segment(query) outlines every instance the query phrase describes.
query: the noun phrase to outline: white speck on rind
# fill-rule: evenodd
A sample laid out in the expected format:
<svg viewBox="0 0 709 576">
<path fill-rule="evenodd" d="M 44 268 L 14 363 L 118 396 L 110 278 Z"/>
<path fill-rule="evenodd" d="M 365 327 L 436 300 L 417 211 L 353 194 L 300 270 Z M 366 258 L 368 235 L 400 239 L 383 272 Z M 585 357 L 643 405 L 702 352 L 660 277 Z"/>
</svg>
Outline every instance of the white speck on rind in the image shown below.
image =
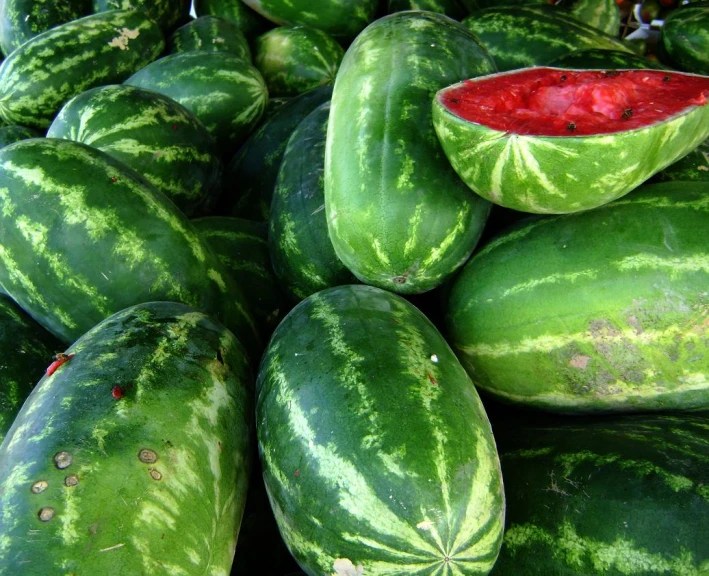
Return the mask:
<svg viewBox="0 0 709 576">
<path fill-rule="evenodd" d="M 348 559 L 339 559 L 339 558 L 334 561 L 333 567 L 335 571 L 331 576 L 362 576 L 364 573 L 364 567 L 360 564 L 356 566 Z"/>
<path fill-rule="evenodd" d="M 430 358 L 430 359 L 433 363 L 437 363 L 438 362 L 438 358 L 436 354 L 432 354 Z"/>
</svg>

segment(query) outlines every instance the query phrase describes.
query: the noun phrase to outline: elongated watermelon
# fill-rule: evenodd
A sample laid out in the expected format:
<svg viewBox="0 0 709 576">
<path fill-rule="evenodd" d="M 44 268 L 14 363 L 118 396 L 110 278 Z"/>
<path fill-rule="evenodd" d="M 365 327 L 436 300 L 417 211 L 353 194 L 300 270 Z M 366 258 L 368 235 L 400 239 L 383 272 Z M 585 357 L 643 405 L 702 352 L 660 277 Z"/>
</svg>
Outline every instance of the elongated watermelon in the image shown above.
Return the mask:
<svg viewBox="0 0 709 576">
<path fill-rule="evenodd" d="M 504 498 L 497 454 L 488 420 L 473 384 L 441 335 L 425 316 L 402 297 L 376 287 L 353 285 L 322 290 L 299 303 L 277 328 L 262 360 L 257 380 L 256 420 L 259 449 L 268 496 L 284 541 L 307 575 L 445 574 L 451 576 L 487 574 L 496 560 L 502 533 Z"/>
<path fill-rule="evenodd" d="M 259 14 L 240 0 L 193 0 L 193 5 L 195 12 L 198 17 L 209 15 L 219 17 L 234 23 L 243 32 L 250 44 L 259 36 L 276 25 Z"/>
<path fill-rule="evenodd" d="M 269 220 L 271 201 L 281 161 L 289 138 L 296 126 L 311 112 L 322 103 L 330 100 L 332 93 L 332 86 L 327 85 L 308 91 L 293 98 L 274 112 L 248 139 L 240 148 L 230 161 L 224 175 L 223 195 L 219 204 L 219 212 L 244 218 L 258 220 Z"/>
<path fill-rule="evenodd" d="M 471 194 L 447 161 L 436 138 L 431 117 L 431 101 L 436 91 L 463 77 L 473 77 L 494 72 L 494 64 L 477 39 L 458 23 L 442 14 L 422 11 L 396 12 L 379 19 L 366 28 L 348 48 L 335 81 L 328 129 L 325 162 L 325 204 L 329 233 L 338 258 L 363 282 L 401 293 L 416 293 L 430 290 L 441 283 L 468 258 L 478 240 L 490 208 L 488 203 Z"/>
<path fill-rule="evenodd" d="M 165 301 L 140 304 L 110 316 L 65 350 L 70 359 L 38 382 L 0 448 L 0 574 L 4 576 L 23 574 L 205 574 L 229 576 L 247 491 L 253 431 L 253 376 L 243 348 L 231 332 L 207 316 L 185 305 Z"/>
<path fill-rule="evenodd" d="M 672 182 L 644 186 L 618 201 L 585 213 L 524 220 L 483 247 L 469 262 L 451 286 L 445 308 L 447 337 L 477 386 L 503 400 L 560 412 L 614 412 L 709 409 L 709 361 L 707 309 L 709 302 L 709 248 L 704 231 L 709 227 L 709 205 L 704 182 Z"/>
<path fill-rule="evenodd" d="M 263 76 L 271 96 L 295 96 L 320 86 L 333 83 L 340 63 L 345 52 L 334 38 L 321 30 L 307 26 L 280 26 L 261 35 L 256 41 L 254 55 L 254 63 Z"/>
<path fill-rule="evenodd" d="M 33 38 L 11 53 L 0 65 L 0 117 L 9 123 L 38 128 L 47 128 L 63 104 L 71 98 L 92 87 L 120 82 L 159 56 L 165 47 L 163 37 L 157 25 L 142 12 L 118 10 L 88 16 L 60 25 Z"/>
<path fill-rule="evenodd" d="M 667 58 L 671 64 L 681 70 L 698 74 L 709 75 L 709 4 L 696 3 L 696 6 L 692 5 L 684 7 L 669 14 L 661 28 L 659 41 L 662 46 L 661 54 Z"/>
<path fill-rule="evenodd" d="M 571 70 L 535 67 L 465 81 L 439 91 L 433 102 L 434 126 L 444 151 L 457 173 L 476 193 L 497 204 L 520 211 L 538 213 L 567 213 L 591 209 L 623 196 L 662 169 L 690 152 L 709 136 L 709 77 L 656 70 Z"/>
<path fill-rule="evenodd" d="M 53 337 L 30 317 L 7 295 L 0 293 L 0 349 L 2 356 L 0 367 L 0 444 L 11 426 L 18 411 L 38 380 L 42 377 L 45 367 L 51 360 L 55 353 L 63 349 L 62 344 Z"/>
<path fill-rule="evenodd" d="M 324 203 L 324 185 L 323 180 L 325 149 L 330 103 L 326 102 L 318 107 L 300 122 L 289 139 L 280 167 L 271 205 L 268 227 L 268 249 L 275 273 L 285 293 L 295 302 L 323 289 L 343 284 L 351 284 L 357 281 L 337 257 L 328 234 Z"/>
<path fill-rule="evenodd" d="M 468 29 L 476 35 L 492 56 L 500 72 L 532 66 L 547 65 L 550 61 L 577 50 L 596 48 L 633 52 L 630 48 L 618 38 L 604 33 L 553 6 L 532 4 L 520 6 L 502 6 L 475 11 L 460 22 Z"/>
<path fill-rule="evenodd" d="M 168 43 L 169 52 L 173 53 L 199 50 L 206 51 L 224 51 L 233 53 L 251 62 L 251 51 L 246 37 L 236 24 L 222 18 L 207 15 L 197 18 L 177 29 L 170 37 Z"/>
<path fill-rule="evenodd" d="M 222 166 L 215 141 L 205 127 L 194 114 L 174 100 L 157 92 L 126 85 L 108 85 L 85 91 L 65 104 L 46 132 L 48 137 L 66 139 L 88 144 L 105 152 L 138 172 L 156 188 L 167 196 L 189 217 L 214 202 L 221 189 Z"/>
<path fill-rule="evenodd" d="M 20 45 L 34 37 L 54 27 L 91 14 L 92 10 L 91 0 L 66 0 L 59 2 L 55 0 L 1 0 L 0 5 L 0 50 L 6 56 Z"/>
<path fill-rule="evenodd" d="M 347 43 L 360 33 L 374 18 L 378 4 L 377 0 L 319 0 L 315 2 L 308 0 L 241 0 L 247 5 L 274 23 L 281 25 L 305 25 L 320 29 L 337 39 Z"/>
<path fill-rule="evenodd" d="M 259 337 L 243 296 L 210 248 L 175 205 L 134 172 L 114 158 L 88 145 L 62 139 L 38 138 L 17 142 L 0 150 L 0 198 L 3 208 L 0 214 L 0 285 L 36 320 L 68 345 L 107 316 L 134 304 L 155 300 L 179 301 L 212 315 L 232 330 L 251 353 L 258 354 L 260 347 Z"/>
<path fill-rule="evenodd" d="M 499 448 L 507 502 L 506 530 L 500 555 L 491 576 L 666 575 L 701 576 L 709 570 L 709 415 L 659 416 L 638 415 L 608 418 L 577 418 L 516 425 L 510 422 L 493 427 Z"/>
<path fill-rule="evenodd" d="M 167 55 L 144 67 L 126 80 L 125 84 L 156 91 L 175 100 L 194 113 L 207 128 L 217 141 L 223 155 L 233 152 L 259 122 L 268 100 L 268 91 L 264 80 L 260 73 L 250 62 L 235 54 L 226 52 L 188 51 Z"/>
</svg>

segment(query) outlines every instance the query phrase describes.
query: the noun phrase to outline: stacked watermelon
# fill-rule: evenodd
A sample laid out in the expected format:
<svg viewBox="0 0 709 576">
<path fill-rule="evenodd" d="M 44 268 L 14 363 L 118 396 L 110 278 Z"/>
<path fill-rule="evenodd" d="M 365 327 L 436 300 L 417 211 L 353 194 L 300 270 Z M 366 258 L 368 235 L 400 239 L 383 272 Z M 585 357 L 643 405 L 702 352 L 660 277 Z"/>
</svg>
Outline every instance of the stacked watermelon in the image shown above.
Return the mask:
<svg viewBox="0 0 709 576">
<path fill-rule="evenodd" d="M 62 574 L 486 575 L 709 574 L 709 464 L 709 244 L 708 161 L 709 123 L 709 11 L 704 1 L 665 11 L 665 27 L 626 37 L 648 10 L 613 0 L 322 0 L 199 0 L 140 0 L 2 0 L 0 9 L 0 329 L 0 576 Z"/>
</svg>

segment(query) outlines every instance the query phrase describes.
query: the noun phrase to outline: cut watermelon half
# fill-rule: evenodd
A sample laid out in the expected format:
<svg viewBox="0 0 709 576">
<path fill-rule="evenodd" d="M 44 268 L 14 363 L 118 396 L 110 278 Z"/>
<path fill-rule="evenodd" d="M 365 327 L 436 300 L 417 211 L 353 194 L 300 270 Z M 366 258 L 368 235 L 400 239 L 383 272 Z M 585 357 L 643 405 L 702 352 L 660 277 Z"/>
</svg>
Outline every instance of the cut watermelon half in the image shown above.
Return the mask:
<svg viewBox="0 0 709 576">
<path fill-rule="evenodd" d="M 576 70 L 537 67 L 490 75 L 458 83 L 439 91 L 433 101 L 433 119 L 436 132 L 446 155 L 459 176 L 479 195 L 501 206 L 531 213 L 567 213 L 591 209 L 607 203 L 628 193 L 656 173 L 689 153 L 709 136 L 709 77 L 661 70 Z"/>
</svg>

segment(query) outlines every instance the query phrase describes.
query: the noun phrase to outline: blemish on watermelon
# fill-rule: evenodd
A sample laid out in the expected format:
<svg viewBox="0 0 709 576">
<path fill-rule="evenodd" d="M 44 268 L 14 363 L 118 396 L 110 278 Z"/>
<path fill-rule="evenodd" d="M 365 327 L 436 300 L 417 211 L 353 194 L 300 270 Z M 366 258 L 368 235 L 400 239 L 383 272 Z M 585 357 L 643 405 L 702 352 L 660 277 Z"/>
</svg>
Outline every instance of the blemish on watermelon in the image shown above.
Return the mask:
<svg viewBox="0 0 709 576">
<path fill-rule="evenodd" d="M 31 487 L 31 492 L 34 494 L 38 494 L 43 492 L 48 486 L 48 482 L 44 480 L 42 480 L 35 482 Z"/>
<path fill-rule="evenodd" d="M 428 378 L 433 384 L 433 385 L 438 386 L 438 382 L 433 375 L 428 372 L 426 372 L 426 374 Z"/>
<path fill-rule="evenodd" d="M 300 476 L 300 470 L 298 469 L 296 469 L 294 473 L 295 478 Z"/>
<path fill-rule="evenodd" d="M 66 476 L 64 484 L 68 487 L 73 487 L 79 484 L 79 479 L 77 475 L 73 474 Z"/>
<path fill-rule="evenodd" d="M 120 399 L 124 396 L 125 390 L 123 387 L 119 386 L 114 386 L 111 392 L 112 396 L 116 399 Z"/>
<path fill-rule="evenodd" d="M 62 365 L 71 359 L 74 355 L 73 353 L 69 354 L 61 353 L 57 353 L 54 357 L 54 361 L 47 367 L 46 371 L 46 375 L 50 376 Z"/>
<path fill-rule="evenodd" d="M 71 454 L 65 451 L 61 451 L 56 453 L 53 458 L 55 465 L 58 469 L 66 469 L 72 464 L 73 460 Z"/>
<path fill-rule="evenodd" d="M 578 369 L 585 370 L 591 357 L 584 355 L 574 355 L 569 362 L 569 365 L 573 367 Z"/>
<path fill-rule="evenodd" d="M 160 481 L 162 477 L 162 475 L 158 470 L 154 469 L 150 469 L 149 473 L 152 479 L 156 481 Z"/>
<path fill-rule="evenodd" d="M 39 510 L 38 515 L 39 520 L 43 522 L 48 522 L 53 518 L 55 514 L 55 510 L 51 507 L 44 507 Z"/>
<path fill-rule="evenodd" d="M 150 464 L 155 463 L 158 459 L 157 454 L 152 450 L 143 448 L 139 452 L 138 457 L 141 462 Z"/>
</svg>

